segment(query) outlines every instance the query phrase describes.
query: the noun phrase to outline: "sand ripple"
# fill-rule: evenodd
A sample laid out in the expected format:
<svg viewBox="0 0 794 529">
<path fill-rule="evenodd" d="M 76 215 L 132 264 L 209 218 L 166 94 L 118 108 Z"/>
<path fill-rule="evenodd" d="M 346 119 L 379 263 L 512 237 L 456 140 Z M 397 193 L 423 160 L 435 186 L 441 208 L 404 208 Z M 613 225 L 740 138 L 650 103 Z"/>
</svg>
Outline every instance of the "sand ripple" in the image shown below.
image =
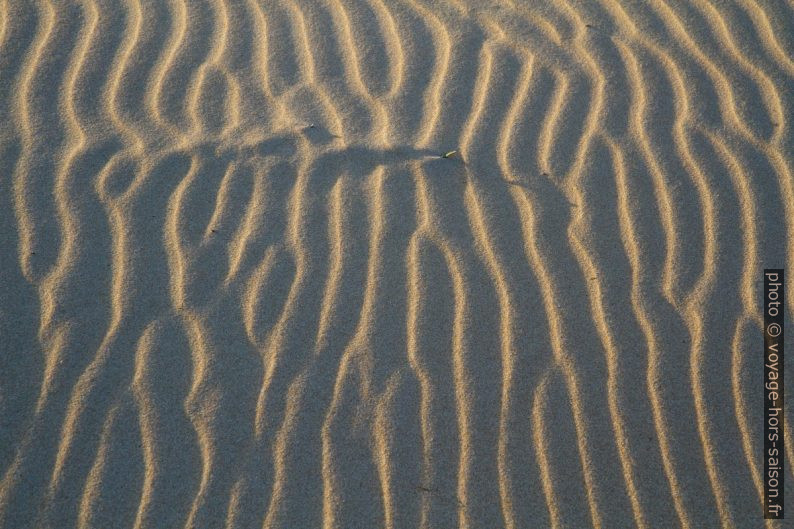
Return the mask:
<svg viewBox="0 0 794 529">
<path fill-rule="evenodd" d="M 794 14 L 790 2 L 693 1 L 255 0 L 0 0 L 0 485 L 0 527 L 480 528 L 761 527 L 760 285 L 763 267 L 794 267 Z M 788 430 L 786 453 L 794 461 L 794 433 Z"/>
</svg>

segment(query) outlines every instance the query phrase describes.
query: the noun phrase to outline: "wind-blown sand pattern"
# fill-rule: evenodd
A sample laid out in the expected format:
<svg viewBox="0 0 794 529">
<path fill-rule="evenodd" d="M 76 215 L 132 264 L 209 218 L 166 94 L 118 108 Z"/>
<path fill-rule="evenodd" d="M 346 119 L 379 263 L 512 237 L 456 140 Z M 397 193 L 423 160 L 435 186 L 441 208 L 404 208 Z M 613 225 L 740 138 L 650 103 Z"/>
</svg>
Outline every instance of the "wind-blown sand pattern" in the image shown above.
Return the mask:
<svg viewBox="0 0 794 529">
<path fill-rule="evenodd" d="M 555 2 L 388 0 L 3 0 L 0 7 L 0 528 L 624 528 L 785 527 L 762 519 L 761 284 L 763 267 L 794 268 L 794 7 L 790 1 L 559 0 Z M 786 458 L 794 461 L 794 434 L 787 422 Z"/>
</svg>

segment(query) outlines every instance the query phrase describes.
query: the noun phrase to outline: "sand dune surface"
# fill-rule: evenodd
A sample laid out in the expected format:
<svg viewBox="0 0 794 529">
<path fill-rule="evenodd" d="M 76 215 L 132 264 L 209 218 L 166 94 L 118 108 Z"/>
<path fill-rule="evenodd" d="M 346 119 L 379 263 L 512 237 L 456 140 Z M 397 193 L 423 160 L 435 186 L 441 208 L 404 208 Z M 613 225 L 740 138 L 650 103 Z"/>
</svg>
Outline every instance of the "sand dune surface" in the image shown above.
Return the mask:
<svg viewBox="0 0 794 529">
<path fill-rule="evenodd" d="M 794 8 L 791 1 L 636 0 L 0 0 L 0 527 L 5 528 L 630 528 L 783 528 L 787 524 L 762 520 L 762 269 L 794 267 Z M 794 436 L 788 422 L 785 455 L 794 462 Z"/>
</svg>

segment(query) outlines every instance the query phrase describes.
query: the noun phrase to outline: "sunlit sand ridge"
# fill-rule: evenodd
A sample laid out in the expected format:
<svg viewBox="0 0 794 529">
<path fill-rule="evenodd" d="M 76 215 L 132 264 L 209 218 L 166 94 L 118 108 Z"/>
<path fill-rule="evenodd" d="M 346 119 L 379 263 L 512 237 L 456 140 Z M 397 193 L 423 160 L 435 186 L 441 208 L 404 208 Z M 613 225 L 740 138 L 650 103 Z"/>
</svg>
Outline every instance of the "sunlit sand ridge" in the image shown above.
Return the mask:
<svg viewBox="0 0 794 529">
<path fill-rule="evenodd" d="M 0 527 L 6 528 L 604 528 L 783 528 L 782 522 L 762 521 L 761 274 L 763 267 L 794 268 L 794 8 L 787 2 L 650 1 L 210 0 L 0 0 Z M 786 421 L 786 458 L 794 462 L 794 434 Z"/>
</svg>

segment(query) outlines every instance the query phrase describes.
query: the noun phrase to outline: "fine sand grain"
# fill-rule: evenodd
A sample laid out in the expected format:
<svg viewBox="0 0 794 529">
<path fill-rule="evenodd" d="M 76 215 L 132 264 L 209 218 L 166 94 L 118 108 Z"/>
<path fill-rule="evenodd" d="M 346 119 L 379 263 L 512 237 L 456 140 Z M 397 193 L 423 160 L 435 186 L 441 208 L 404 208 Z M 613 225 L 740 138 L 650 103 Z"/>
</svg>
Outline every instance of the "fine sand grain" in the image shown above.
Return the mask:
<svg viewBox="0 0 794 529">
<path fill-rule="evenodd" d="M 794 525 L 762 520 L 762 268 L 794 268 L 794 7 L 791 0 L 536 0 L 0 0 L 0 528 L 69 528 L 468 528 L 782 528 Z M 794 462 L 794 433 L 786 422 L 786 459 Z"/>
</svg>

